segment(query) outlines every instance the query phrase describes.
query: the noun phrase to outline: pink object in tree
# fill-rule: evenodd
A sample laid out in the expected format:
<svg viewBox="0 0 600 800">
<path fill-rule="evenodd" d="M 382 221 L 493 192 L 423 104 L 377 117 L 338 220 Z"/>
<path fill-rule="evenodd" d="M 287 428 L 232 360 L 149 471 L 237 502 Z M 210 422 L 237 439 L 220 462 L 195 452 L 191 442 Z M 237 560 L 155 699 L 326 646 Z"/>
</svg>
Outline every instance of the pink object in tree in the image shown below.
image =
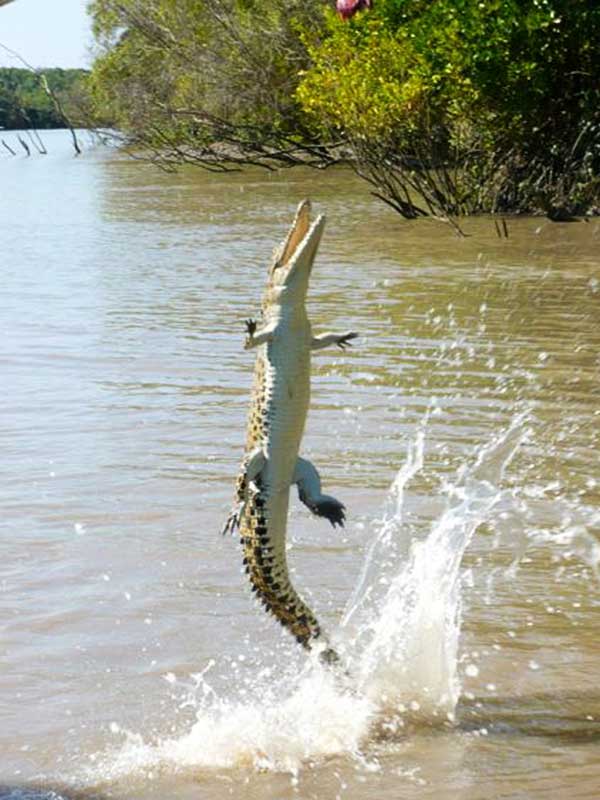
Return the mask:
<svg viewBox="0 0 600 800">
<path fill-rule="evenodd" d="M 372 6 L 372 0 L 337 0 L 336 5 L 336 9 L 339 15 L 343 20 L 347 20 L 354 16 L 359 11 L 365 9 L 370 9 Z"/>
</svg>

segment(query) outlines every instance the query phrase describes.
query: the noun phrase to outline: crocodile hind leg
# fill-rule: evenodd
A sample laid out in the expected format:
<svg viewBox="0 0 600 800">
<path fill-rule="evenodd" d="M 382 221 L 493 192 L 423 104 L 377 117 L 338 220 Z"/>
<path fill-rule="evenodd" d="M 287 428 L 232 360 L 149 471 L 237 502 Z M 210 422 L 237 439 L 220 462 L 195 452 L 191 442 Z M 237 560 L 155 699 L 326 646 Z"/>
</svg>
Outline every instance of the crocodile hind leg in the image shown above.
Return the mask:
<svg viewBox="0 0 600 800">
<path fill-rule="evenodd" d="M 315 466 L 308 459 L 298 458 L 292 481 L 297 485 L 299 498 L 315 515 L 327 518 L 335 528 L 337 524 L 343 528 L 345 519 L 345 506 L 335 498 L 321 493 L 321 482 L 319 474 Z"/>
<path fill-rule="evenodd" d="M 333 526 L 339 525 L 343 528 L 345 517 L 345 506 L 335 498 L 321 493 L 321 482 L 319 474 L 315 466 L 309 460 L 299 457 L 294 470 L 293 481 L 297 486 L 300 500 L 316 515 L 327 518 Z M 339 654 L 328 644 L 319 654 L 319 658 L 322 663 L 332 666 L 340 662 Z"/>
<path fill-rule="evenodd" d="M 258 477 L 266 462 L 266 456 L 261 448 L 256 448 L 249 456 L 241 473 L 238 478 L 236 494 L 237 502 L 228 517 L 221 531 L 222 536 L 229 532 L 233 534 L 235 529 L 239 527 L 239 522 L 243 514 L 247 500 L 249 492 L 257 490 L 254 484 L 255 479 Z"/>
</svg>

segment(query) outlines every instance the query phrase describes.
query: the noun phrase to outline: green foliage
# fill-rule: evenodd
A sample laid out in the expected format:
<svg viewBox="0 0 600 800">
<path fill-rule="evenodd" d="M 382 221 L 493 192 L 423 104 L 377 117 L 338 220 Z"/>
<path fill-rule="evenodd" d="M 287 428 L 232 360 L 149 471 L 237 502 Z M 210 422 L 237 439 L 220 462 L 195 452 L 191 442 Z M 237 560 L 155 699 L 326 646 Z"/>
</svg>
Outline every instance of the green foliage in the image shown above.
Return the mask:
<svg viewBox="0 0 600 800">
<path fill-rule="evenodd" d="M 336 131 L 351 141 L 363 168 L 380 178 L 381 168 L 369 162 L 369 151 L 379 158 L 390 157 L 399 178 L 407 163 L 424 170 L 442 164 L 463 167 L 453 198 L 437 199 L 438 210 L 452 213 L 506 206 L 541 207 L 550 182 L 554 193 L 570 193 L 571 198 L 546 198 L 547 203 L 571 201 L 584 185 L 581 201 L 586 206 L 597 189 L 600 140 L 597 133 L 600 92 L 600 4 L 579 0 L 378 0 L 372 13 L 357 15 L 348 25 L 329 14 L 327 36 L 323 39 L 304 34 L 312 62 L 296 94 L 304 109 L 324 134 Z M 567 168 L 578 172 L 579 185 L 557 187 Z M 476 185 L 487 179 L 488 193 Z"/>
<path fill-rule="evenodd" d="M 600 52 L 600 6 L 584 0 L 464 0 L 439 0 L 430 3 L 419 0 L 379 0 L 373 13 L 359 15 L 349 24 L 341 23 L 332 13 L 328 17 L 328 37 L 323 41 L 305 36 L 313 63 L 298 92 L 305 108 L 319 116 L 321 123 L 361 127 L 363 109 L 368 119 L 375 113 L 386 119 L 388 125 L 422 113 L 425 109 L 437 119 L 471 118 L 506 125 L 509 136 L 547 121 L 547 111 L 589 105 L 589 92 L 596 93 Z M 359 114 L 348 115 L 348 100 L 358 92 L 363 99 L 358 105 Z"/>
<path fill-rule="evenodd" d="M 320 18 L 319 0 L 274 0 L 261 4 L 253 0 L 122 0 L 95 0 L 88 5 L 94 21 L 94 32 L 103 50 L 93 69 L 91 91 L 97 109 L 108 111 L 118 127 L 141 143 L 150 147 L 202 147 L 236 128 L 235 140 L 250 147 L 257 137 L 280 132 L 292 137 L 303 131 L 303 121 L 295 95 L 299 72 L 308 65 L 307 55 L 296 28 L 311 25 L 311 18 Z"/>
<path fill-rule="evenodd" d="M 89 5 L 100 50 L 89 84 L 96 110 L 163 163 L 193 162 L 213 166 L 223 162 L 260 163 L 296 150 L 320 165 L 344 158 L 374 186 L 375 193 L 406 216 L 428 213 L 447 216 L 495 210 L 544 211 L 550 215 L 579 213 L 599 204 L 600 133 L 600 4 L 581 0 L 375 0 L 374 7 L 343 23 L 323 0 L 145 0 L 92 0 Z"/>
<path fill-rule="evenodd" d="M 65 128 L 65 120 L 51 98 L 45 90 L 39 74 L 29 69 L 13 68 L 0 68 L 0 127 L 9 129 L 28 128 Z M 66 109 L 72 106 L 75 98 L 81 91 L 88 73 L 84 70 L 52 68 L 43 71 L 49 87 Z"/>
</svg>

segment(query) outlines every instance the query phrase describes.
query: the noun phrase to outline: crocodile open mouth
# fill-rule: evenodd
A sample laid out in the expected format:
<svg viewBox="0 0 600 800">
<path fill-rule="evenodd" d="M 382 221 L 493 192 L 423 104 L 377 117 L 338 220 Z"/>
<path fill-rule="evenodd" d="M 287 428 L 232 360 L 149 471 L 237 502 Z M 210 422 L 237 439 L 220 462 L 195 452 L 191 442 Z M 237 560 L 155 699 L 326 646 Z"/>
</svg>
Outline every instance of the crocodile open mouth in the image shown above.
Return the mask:
<svg viewBox="0 0 600 800">
<path fill-rule="evenodd" d="M 325 224 L 325 218 L 322 214 L 311 224 L 310 218 L 311 204 L 309 200 L 303 200 L 299 205 L 289 231 L 284 241 L 276 253 L 271 270 L 271 276 L 274 283 L 280 286 L 289 286 L 300 277 L 307 285 Z"/>
</svg>

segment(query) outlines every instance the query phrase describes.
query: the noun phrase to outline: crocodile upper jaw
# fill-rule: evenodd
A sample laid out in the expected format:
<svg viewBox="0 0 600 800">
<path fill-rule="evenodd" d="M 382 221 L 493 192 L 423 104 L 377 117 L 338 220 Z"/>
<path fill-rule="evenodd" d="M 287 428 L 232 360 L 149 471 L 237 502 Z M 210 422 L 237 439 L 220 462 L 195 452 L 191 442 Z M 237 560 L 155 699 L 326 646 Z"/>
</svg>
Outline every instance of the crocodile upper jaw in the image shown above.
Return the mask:
<svg viewBox="0 0 600 800">
<path fill-rule="evenodd" d="M 325 225 L 325 216 L 319 215 L 311 225 L 310 217 L 311 205 L 307 199 L 299 204 L 296 214 L 286 238 L 276 253 L 270 272 L 271 301 L 304 302 L 314 261 Z"/>
</svg>

